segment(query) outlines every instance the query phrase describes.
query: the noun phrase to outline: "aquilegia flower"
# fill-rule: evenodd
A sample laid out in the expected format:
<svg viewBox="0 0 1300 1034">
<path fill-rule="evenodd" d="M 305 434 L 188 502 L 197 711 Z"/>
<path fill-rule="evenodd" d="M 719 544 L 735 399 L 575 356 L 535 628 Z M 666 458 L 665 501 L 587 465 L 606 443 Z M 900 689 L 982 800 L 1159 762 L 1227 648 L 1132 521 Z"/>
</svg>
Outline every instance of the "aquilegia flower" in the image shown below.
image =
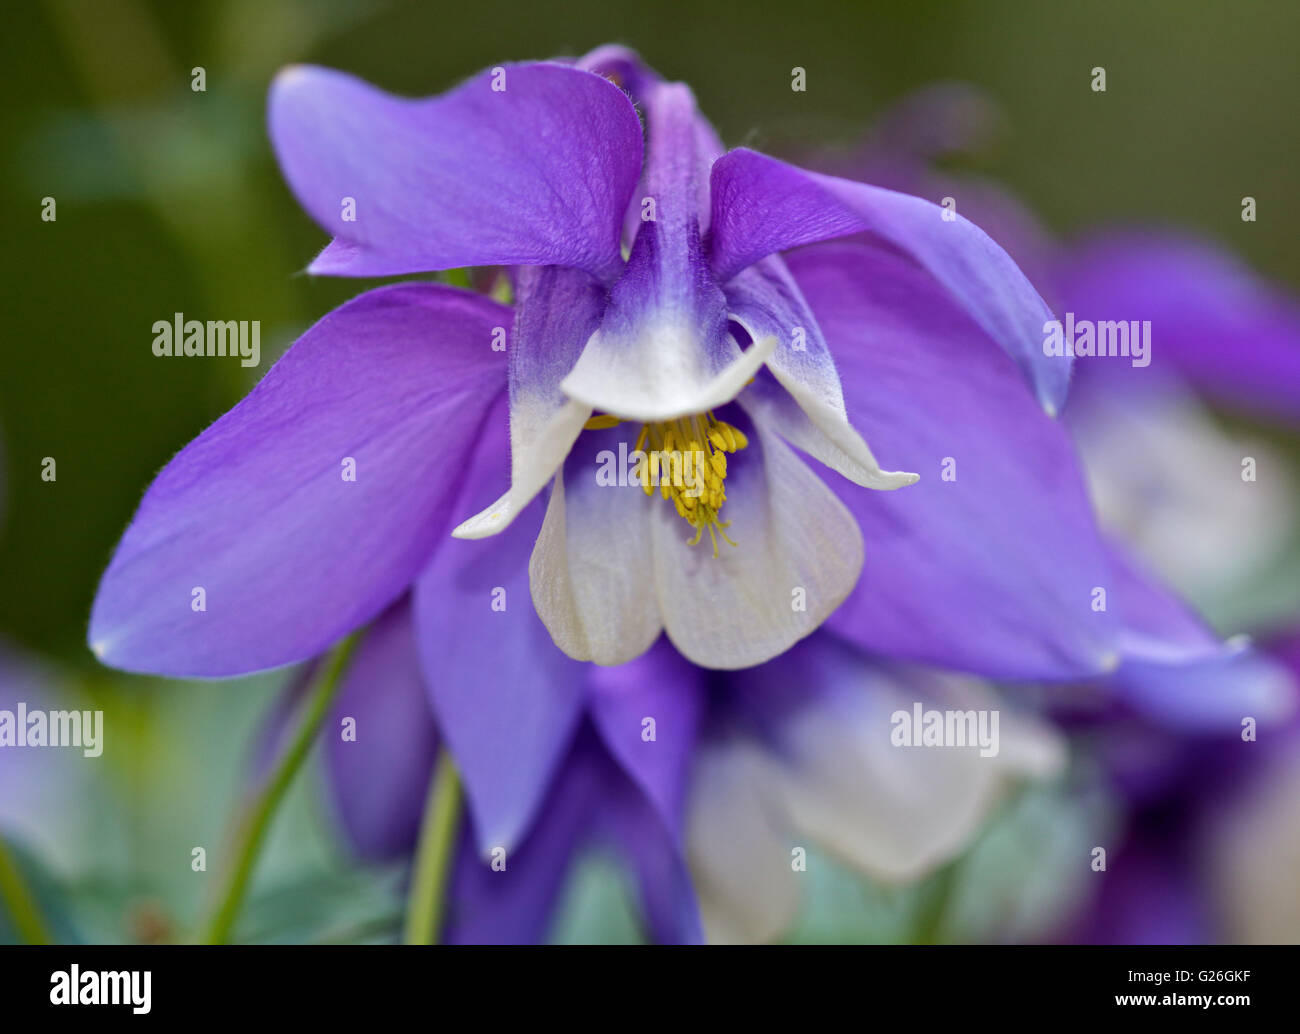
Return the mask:
<svg viewBox="0 0 1300 1034">
<path fill-rule="evenodd" d="M 430 101 L 397 100 L 339 72 L 294 67 L 277 79 L 270 101 L 270 132 L 287 179 L 306 209 L 336 237 L 309 268 L 315 273 L 371 277 L 475 265 L 509 267 L 515 306 L 435 283 L 410 282 L 363 293 L 311 328 L 246 399 L 175 457 L 147 493 L 103 580 L 91 620 L 90 644 L 106 664 L 167 675 L 225 676 L 304 660 L 371 619 L 414 584 L 420 624 L 460 620 L 488 597 L 462 595 L 472 552 L 446 535 L 492 542 L 500 569 L 513 571 L 522 546 L 506 537 L 522 524 L 532 600 L 552 639 L 570 656 L 612 665 L 640 655 L 664 630 L 686 657 L 708 667 L 737 668 L 772 658 L 835 614 L 838 630 L 871 650 L 998 675 L 1051 676 L 1096 672 L 1115 662 L 1115 627 L 1088 609 L 1090 587 L 1105 583 L 1108 560 L 1096 536 L 1068 444 L 1048 415 L 1063 402 L 1069 360 L 1044 356 L 1039 343 L 1047 308 L 1007 255 L 975 226 L 917 198 L 805 171 L 743 148 L 725 154 L 684 85 L 663 82 L 624 51 L 603 50 L 579 62 L 502 65 Z M 599 484 L 600 457 L 645 446 L 703 456 L 696 493 Z M 487 499 L 469 501 L 466 477 L 507 450 L 511 469 Z M 916 475 L 880 470 L 866 439 L 924 474 L 920 485 L 887 496 L 860 489 L 903 487 Z M 825 483 L 790 446 L 845 476 Z M 618 78 L 645 112 L 647 146 L 630 94 L 594 70 Z M 544 520 L 529 502 L 552 482 Z M 860 583 L 865 539 L 874 559 Z"/>
</svg>

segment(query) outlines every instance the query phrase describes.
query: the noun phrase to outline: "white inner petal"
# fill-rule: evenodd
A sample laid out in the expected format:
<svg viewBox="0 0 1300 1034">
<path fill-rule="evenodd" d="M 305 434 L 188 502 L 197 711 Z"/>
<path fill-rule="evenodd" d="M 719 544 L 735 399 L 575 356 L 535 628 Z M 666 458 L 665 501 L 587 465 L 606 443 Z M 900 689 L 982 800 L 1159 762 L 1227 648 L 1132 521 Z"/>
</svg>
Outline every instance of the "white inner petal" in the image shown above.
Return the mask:
<svg viewBox="0 0 1300 1034">
<path fill-rule="evenodd" d="M 630 420 L 656 422 L 675 419 L 719 407 L 735 398 L 777 346 L 773 336 L 756 341 L 744 352 L 730 339 L 729 360 L 720 368 L 711 368 L 692 328 L 668 321 L 645 326 L 635 343 L 598 329 L 591 337 L 577 363 L 559 387 L 570 397 L 598 410 Z"/>
<path fill-rule="evenodd" d="M 567 506 L 564 476 L 556 477 L 543 526 L 529 561 L 530 589 L 534 605 L 557 646 L 572 658 L 607 665 L 621 664 L 640 656 L 654 643 L 662 627 L 656 602 L 648 588 L 643 564 L 638 563 L 638 550 L 644 550 L 648 541 L 649 502 L 637 486 L 596 486 L 594 468 L 584 475 L 593 478 L 590 485 L 574 485 L 573 506 Z"/>
<path fill-rule="evenodd" d="M 671 508 L 657 505 L 651 515 L 655 588 L 667 632 L 679 651 L 695 663 L 711 668 L 732 669 L 757 665 L 780 653 L 816 629 L 845 598 L 857 582 L 863 563 L 863 541 L 855 519 L 822 480 L 777 436 L 757 428 L 762 445 L 761 466 L 734 483 L 728 478 L 727 533 L 737 546 L 723 546 L 716 558 L 708 550 L 687 545 L 687 527 Z"/>
</svg>

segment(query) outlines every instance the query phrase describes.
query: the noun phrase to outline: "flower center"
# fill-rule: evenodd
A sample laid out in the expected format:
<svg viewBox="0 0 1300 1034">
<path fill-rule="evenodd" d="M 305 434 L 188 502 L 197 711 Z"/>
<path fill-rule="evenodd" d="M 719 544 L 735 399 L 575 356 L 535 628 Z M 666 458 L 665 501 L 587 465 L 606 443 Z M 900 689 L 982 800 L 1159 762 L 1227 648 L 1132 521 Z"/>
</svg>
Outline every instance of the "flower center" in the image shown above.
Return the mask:
<svg viewBox="0 0 1300 1034">
<path fill-rule="evenodd" d="M 631 475 L 649 497 L 658 488 L 663 499 L 672 502 L 679 516 L 696 529 L 688 544 L 698 545 L 705 530 L 710 533 L 714 557 L 718 555 L 718 535 L 732 546 L 738 545 L 724 532 L 731 524 L 718 518 L 726 499 L 727 453 L 735 453 L 748 445 L 747 437 L 738 428 L 718 419 L 711 412 L 668 421 L 643 424 L 634 447 L 635 466 Z M 589 430 L 614 427 L 621 422 L 618 418 L 604 414 L 591 417 L 585 425 Z"/>
</svg>

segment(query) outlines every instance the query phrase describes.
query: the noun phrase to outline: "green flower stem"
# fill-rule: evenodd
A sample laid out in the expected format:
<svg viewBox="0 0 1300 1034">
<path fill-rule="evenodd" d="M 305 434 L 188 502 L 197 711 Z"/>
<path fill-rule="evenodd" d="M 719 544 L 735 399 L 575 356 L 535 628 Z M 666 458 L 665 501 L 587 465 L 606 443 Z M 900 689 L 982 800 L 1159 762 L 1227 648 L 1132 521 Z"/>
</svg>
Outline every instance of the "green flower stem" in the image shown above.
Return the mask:
<svg viewBox="0 0 1300 1034">
<path fill-rule="evenodd" d="M 234 863 L 203 937 L 204 944 L 226 944 L 248 888 L 258 855 L 273 816 L 309 753 L 342 681 L 341 677 L 360 638 L 359 632 L 343 641 L 334 651 L 317 681 L 305 706 L 305 713 L 293 739 L 259 792 L 251 802 L 237 830 L 233 855 Z"/>
<path fill-rule="evenodd" d="M 4 840 L 0 837 L 0 899 L 4 904 L 13 920 L 19 937 L 27 944 L 51 944 L 52 940 L 41 914 L 35 898 L 27 884 L 10 849 Z"/>
<path fill-rule="evenodd" d="M 958 857 L 942 867 L 930 877 L 920 908 L 912 943 L 924 945 L 944 944 L 942 938 L 959 881 L 962 859 Z"/>
<path fill-rule="evenodd" d="M 444 749 L 440 754 L 429 788 L 417 851 L 413 867 L 404 940 L 408 944 L 434 944 L 438 942 L 443 920 L 445 894 L 459 823 L 461 788 L 455 765 L 448 751 Z"/>
</svg>

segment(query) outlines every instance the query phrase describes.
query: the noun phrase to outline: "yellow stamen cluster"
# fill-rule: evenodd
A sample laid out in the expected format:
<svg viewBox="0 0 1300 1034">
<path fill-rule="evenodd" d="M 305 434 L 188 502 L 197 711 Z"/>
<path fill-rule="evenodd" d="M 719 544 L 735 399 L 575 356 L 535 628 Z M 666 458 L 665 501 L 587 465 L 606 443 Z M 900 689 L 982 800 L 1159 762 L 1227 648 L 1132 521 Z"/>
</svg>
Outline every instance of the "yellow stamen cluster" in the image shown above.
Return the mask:
<svg viewBox="0 0 1300 1034">
<path fill-rule="evenodd" d="M 689 545 L 699 544 L 706 528 L 711 536 L 714 557 L 718 555 L 717 535 L 732 545 L 737 545 L 724 532 L 731 522 L 719 520 L 719 513 L 726 500 L 727 453 L 737 452 L 748 445 L 747 437 L 738 428 L 718 419 L 711 412 L 675 420 L 643 424 L 633 451 L 645 454 L 646 459 L 639 469 L 641 485 L 648 496 L 653 495 L 656 485 L 663 499 L 671 501 L 680 516 L 697 530 Z M 589 429 L 602 429 L 618 425 L 618 418 L 602 414 L 591 418 L 586 425 Z"/>
</svg>

